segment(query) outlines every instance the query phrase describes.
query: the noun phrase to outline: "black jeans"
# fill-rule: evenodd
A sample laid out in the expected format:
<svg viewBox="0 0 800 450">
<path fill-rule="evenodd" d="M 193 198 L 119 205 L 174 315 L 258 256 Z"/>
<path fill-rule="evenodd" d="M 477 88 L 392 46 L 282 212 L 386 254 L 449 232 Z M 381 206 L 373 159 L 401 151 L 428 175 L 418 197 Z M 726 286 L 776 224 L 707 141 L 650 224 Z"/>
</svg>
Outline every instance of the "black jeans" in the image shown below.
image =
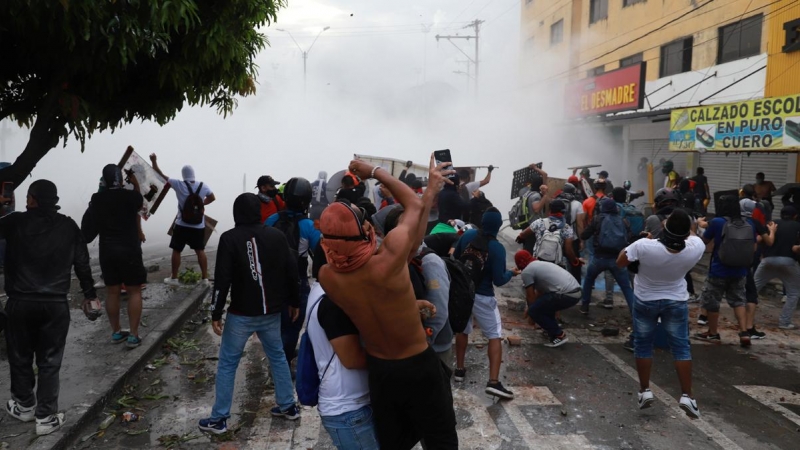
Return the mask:
<svg viewBox="0 0 800 450">
<path fill-rule="evenodd" d="M 21 406 L 30 407 L 36 404 L 35 418 L 44 418 L 58 412 L 59 376 L 70 320 L 69 306 L 66 300 L 54 301 L 16 300 L 10 297 L 6 306 L 8 317 L 8 326 L 6 332 L 12 396 Z M 38 372 L 38 385 L 35 395 L 33 389 L 37 382 L 33 369 L 34 355 Z"/>
<path fill-rule="evenodd" d="M 554 293 L 547 293 L 538 297 L 534 303 L 529 306 L 528 310 L 528 314 L 534 322 L 545 330 L 552 339 L 561 335 L 562 331 L 555 316 L 556 312 L 567 309 L 575 305 L 580 301 L 581 291 L 579 290 L 571 294 L 573 296 Z"/>
</svg>

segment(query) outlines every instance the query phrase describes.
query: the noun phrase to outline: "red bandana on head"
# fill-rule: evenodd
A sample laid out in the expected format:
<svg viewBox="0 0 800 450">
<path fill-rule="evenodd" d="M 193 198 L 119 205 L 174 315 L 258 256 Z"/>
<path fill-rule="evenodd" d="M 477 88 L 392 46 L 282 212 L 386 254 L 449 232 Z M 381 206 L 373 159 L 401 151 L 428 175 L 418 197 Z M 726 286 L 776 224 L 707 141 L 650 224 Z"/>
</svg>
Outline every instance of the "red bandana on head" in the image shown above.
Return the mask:
<svg viewBox="0 0 800 450">
<path fill-rule="evenodd" d="M 330 205 L 323 212 L 320 219 L 320 229 L 323 235 L 322 245 L 328 262 L 336 272 L 344 273 L 353 271 L 363 266 L 375 252 L 377 245 L 373 228 L 366 231 L 360 226 L 360 219 L 355 211 L 343 204 L 338 202 Z"/>
</svg>

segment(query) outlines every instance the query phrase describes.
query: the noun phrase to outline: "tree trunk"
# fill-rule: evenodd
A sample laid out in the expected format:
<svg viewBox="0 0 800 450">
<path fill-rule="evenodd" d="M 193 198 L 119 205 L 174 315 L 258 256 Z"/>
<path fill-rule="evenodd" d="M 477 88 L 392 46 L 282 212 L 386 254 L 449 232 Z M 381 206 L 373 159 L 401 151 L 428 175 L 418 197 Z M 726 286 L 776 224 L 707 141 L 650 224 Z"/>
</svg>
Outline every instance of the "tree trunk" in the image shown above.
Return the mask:
<svg viewBox="0 0 800 450">
<path fill-rule="evenodd" d="M 11 166 L 0 170 L 0 184 L 4 182 L 13 182 L 15 188 L 24 182 L 26 177 L 30 174 L 40 160 L 53 148 L 59 143 L 61 125 L 56 117 L 57 111 L 53 101 L 46 99 L 45 104 L 37 115 L 36 120 L 30 134 L 29 140 L 24 150 Z"/>
</svg>

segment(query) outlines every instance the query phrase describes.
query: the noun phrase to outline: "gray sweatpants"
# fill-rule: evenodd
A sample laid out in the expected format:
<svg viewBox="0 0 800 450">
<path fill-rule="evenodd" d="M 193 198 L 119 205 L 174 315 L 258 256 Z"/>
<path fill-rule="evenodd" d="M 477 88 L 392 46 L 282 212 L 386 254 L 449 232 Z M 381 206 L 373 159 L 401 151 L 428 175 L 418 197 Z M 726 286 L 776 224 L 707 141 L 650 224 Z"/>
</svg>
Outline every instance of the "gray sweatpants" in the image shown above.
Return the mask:
<svg viewBox="0 0 800 450">
<path fill-rule="evenodd" d="M 793 258 L 787 257 L 767 257 L 762 260 L 755 273 L 754 278 L 757 292 L 761 290 L 768 281 L 776 278 L 782 281 L 786 291 L 787 300 L 783 307 L 779 320 L 779 326 L 786 326 L 792 324 L 792 316 L 797 305 L 800 294 L 800 266 Z"/>
</svg>

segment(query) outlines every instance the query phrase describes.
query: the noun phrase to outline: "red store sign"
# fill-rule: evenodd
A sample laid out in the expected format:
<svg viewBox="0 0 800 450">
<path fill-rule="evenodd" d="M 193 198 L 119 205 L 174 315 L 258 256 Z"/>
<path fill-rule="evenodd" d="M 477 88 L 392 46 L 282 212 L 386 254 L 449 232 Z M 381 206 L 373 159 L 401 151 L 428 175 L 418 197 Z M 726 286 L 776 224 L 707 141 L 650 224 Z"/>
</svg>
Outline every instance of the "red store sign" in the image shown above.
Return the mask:
<svg viewBox="0 0 800 450">
<path fill-rule="evenodd" d="M 645 83 L 646 61 L 638 64 L 609 72 L 601 75 L 584 79 L 567 85 L 565 94 L 566 104 L 565 113 L 568 118 L 576 118 L 639 109 L 643 108 Z"/>
</svg>

